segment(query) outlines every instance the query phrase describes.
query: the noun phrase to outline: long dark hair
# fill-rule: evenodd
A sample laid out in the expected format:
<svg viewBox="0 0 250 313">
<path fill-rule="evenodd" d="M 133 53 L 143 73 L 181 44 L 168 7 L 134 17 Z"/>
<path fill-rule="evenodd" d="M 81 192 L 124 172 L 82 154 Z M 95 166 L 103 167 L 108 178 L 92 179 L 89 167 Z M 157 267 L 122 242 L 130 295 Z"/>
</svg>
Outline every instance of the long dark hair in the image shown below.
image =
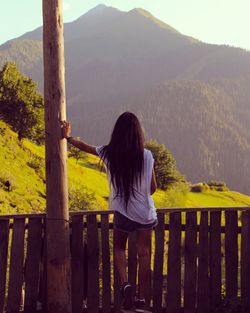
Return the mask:
<svg viewBox="0 0 250 313">
<path fill-rule="evenodd" d="M 115 192 L 115 197 L 121 197 L 126 207 L 126 209 L 131 195 L 135 196 L 134 187 L 139 185 L 141 182 L 141 178 L 143 166 L 144 152 L 144 136 L 142 128 L 138 119 L 133 113 L 125 112 L 120 115 L 115 124 L 109 144 L 102 149 L 102 158 L 107 167 L 111 177 L 111 183 Z"/>
</svg>

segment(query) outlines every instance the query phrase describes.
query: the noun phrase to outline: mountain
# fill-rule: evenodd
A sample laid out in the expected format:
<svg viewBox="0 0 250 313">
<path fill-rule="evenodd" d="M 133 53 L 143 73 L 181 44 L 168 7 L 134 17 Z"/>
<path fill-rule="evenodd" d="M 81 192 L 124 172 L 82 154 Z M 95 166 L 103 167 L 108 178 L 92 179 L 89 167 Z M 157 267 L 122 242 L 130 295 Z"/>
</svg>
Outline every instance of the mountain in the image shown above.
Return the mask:
<svg viewBox="0 0 250 313">
<path fill-rule="evenodd" d="M 206 44 L 196 39 L 182 34 L 169 25 L 159 20 L 148 12 L 140 8 L 125 12 L 100 4 L 73 22 L 65 24 L 65 47 L 68 117 L 73 123 L 73 135 L 79 135 L 93 144 L 102 144 L 108 142 L 113 123 L 119 113 L 129 109 L 139 114 L 147 131 L 147 137 L 157 139 L 171 149 L 183 174 L 193 181 L 217 179 L 226 181 L 230 188 L 250 194 L 250 177 L 248 173 L 249 164 L 250 142 L 249 128 L 250 122 L 250 52 L 242 49 L 221 45 Z M 0 46 L 0 66 L 7 60 L 15 60 L 23 72 L 38 81 L 41 91 L 43 85 L 42 52 L 42 27 Z"/>
</svg>

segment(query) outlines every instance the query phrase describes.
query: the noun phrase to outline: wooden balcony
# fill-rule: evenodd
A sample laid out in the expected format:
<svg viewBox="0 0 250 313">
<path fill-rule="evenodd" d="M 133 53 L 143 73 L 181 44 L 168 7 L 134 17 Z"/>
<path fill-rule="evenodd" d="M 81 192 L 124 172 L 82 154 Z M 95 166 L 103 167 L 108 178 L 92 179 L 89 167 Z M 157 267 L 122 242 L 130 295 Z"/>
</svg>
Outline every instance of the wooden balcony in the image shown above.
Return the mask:
<svg viewBox="0 0 250 313">
<path fill-rule="evenodd" d="M 147 287 L 147 307 L 156 313 L 160 312 L 173 313 L 181 312 L 196 313 L 208 313 L 217 306 L 224 297 L 230 298 L 243 297 L 250 309 L 250 208 L 205 208 L 203 209 L 158 209 L 158 215 L 159 223 L 152 235 L 151 260 L 151 278 Z M 41 214 L 0 216 L 0 312 L 16 313 L 21 311 L 30 312 L 46 312 L 46 272 L 46 214 Z M 102 312 L 120 312 L 119 279 L 113 264 L 113 251 L 112 238 L 113 234 L 112 211 L 82 211 L 71 213 L 70 221 L 71 231 L 72 296 L 73 313 L 87 312 L 91 313 Z M 128 272 L 129 280 L 135 287 L 137 280 L 135 234 L 131 233 L 129 237 L 128 248 Z"/>
</svg>

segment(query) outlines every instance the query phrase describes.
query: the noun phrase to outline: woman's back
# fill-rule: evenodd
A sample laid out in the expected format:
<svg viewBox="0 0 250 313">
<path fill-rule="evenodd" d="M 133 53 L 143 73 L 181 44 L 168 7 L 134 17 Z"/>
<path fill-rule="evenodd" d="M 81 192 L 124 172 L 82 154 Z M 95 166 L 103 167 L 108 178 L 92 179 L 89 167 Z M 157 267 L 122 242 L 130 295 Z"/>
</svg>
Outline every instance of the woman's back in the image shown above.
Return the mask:
<svg viewBox="0 0 250 313">
<path fill-rule="evenodd" d="M 153 170 L 154 160 L 151 152 L 144 148 L 144 137 L 142 129 L 138 119 L 133 113 L 125 112 L 118 119 L 113 130 L 110 142 L 107 146 L 96 147 L 75 139 L 70 136 L 70 124 L 66 121 L 62 121 L 63 131 L 63 136 L 70 143 L 84 151 L 100 157 L 103 161 L 107 168 L 107 173 L 110 186 L 110 194 L 109 203 L 110 209 L 115 210 L 114 219 L 114 259 L 115 265 L 118 271 L 121 283 L 121 294 L 123 298 L 123 305 L 125 309 L 131 309 L 132 285 L 128 281 L 128 277 L 126 269 L 126 254 L 125 252 L 129 233 L 136 231 L 136 242 L 139 268 L 138 281 L 138 293 L 135 299 L 135 312 L 144 312 L 145 300 L 145 287 L 150 275 L 150 257 L 151 235 L 152 229 L 158 224 L 156 212 L 151 195 L 156 189 L 155 175 Z"/>
<path fill-rule="evenodd" d="M 154 160 L 152 154 L 148 149 L 144 149 L 143 154 L 143 164 L 140 181 L 134 182 L 133 187 L 133 192 L 131 192 L 127 205 L 124 200 L 122 195 L 117 194 L 116 189 L 111 181 L 111 176 L 109 170 L 107 172 L 108 179 L 110 187 L 109 208 L 118 212 L 132 220 L 142 224 L 149 224 L 155 221 L 156 217 L 156 212 L 153 201 L 150 194 L 152 174 L 153 170 Z M 103 146 L 96 148 L 97 154 L 102 157 Z M 120 166 L 124 166 L 121 163 Z"/>
</svg>

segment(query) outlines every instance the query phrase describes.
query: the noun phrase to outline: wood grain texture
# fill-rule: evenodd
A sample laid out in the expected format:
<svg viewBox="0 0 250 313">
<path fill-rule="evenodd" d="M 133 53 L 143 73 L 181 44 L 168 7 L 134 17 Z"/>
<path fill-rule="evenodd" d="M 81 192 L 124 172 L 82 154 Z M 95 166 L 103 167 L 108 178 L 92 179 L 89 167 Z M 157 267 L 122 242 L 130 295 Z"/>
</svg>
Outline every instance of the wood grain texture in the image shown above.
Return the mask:
<svg viewBox="0 0 250 313">
<path fill-rule="evenodd" d="M 163 281 L 163 270 L 164 248 L 164 232 L 165 228 L 164 221 L 164 214 L 158 214 L 158 224 L 155 229 L 155 251 L 154 266 L 153 287 L 153 312 L 156 313 L 160 312 L 162 309 L 162 303 Z"/>
<path fill-rule="evenodd" d="M 244 211 L 246 212 L 242 212 L 242 229 L 241 250 L 241 295 L 244 300 L 246 303 L 248 311 L 250 311 L 250 286 L 249 282 L 250 272 L 250 223 L 250 211 Z"/>
<path fill-rule="evenodd" d="M 46 244 L 47 246 L 46 231 L 46 218 L 43 218 L 42 237 L 42 241 L 41 260 L 39 278 L 39 296 L 38 294 L 39 300 L 39 304 L 42 308 L 42 310 L 46 312 L 47 308 L 48 301 L 47 292 L 47 249 Z"/>
<path fill-rule="evenodd" d="M 221 211 L 214 212 L 210 212 L 210 298 L 211 302 L 210 303 L 210 309 L 214 309 L 221 301 L 221 280 L 222 276 L 221 261 Z"/>
<path fill-rule="evenodd" d="M 146 309 L 149 309 L 151 307 L 152 293 L 152 277 L 153 277 L 151 268 L 152 250 L 152 233 L 151 235 L 151 239 L 150 246 L 149 251 L 150 249 L 150 255 L 149 270 L 148 268 L 149 274 L 149 278 L 146 284 L 145 289 L 145 305 Z"/>
<path fill-rule="evenodd" d="M 137 256 L 136 237 L 136 232 L 130 232 L 128 236 L 128 280 L 132 285 L 132 297 L 130 300 L 132 306 L 132 300 L 136 293 L 137 277 Z"/>
<path fill-rule="evenodd" d="M 98 232 L 96 215 L 88 215 L 87 218 L 87 233 L 88 255 L 88 295 L 87 299 L 88 309 L 88 313 L 97 313 L 99 309 L 99 245 Z"/>
<path fill-rule="evenodd" d="M 210 294 L 209 291 L 209 239 L 208 216 L 208 212 L 201 212 L 200 221 L 199 237 L 198 252 L 198 270 L 197 293 L 197 313 L 209 313 Z"/>
<path fill-rule="evenodd" d="M 25 264 L 25 276 L 24 274 L 25 282 L 25 299 L 24 306 L 25 312 L 29 313 L 33 313 L 36 309 L 39 293 L 39 276 L 41 259 L 42 245 L 42 218 L 30 218 L 28 224 L 28 233 L 27 248 L 27 252 Z"/>
<path fill-rule="evenodd" d="M 122 303 L 122 299 L 120 290 L 121 286 L 121 283 L 119 275 L 115 262 L 115 245 L 114 243 L 116 239 L 115 238 L 115 230 L 113 230 L 113 270 L 113 289 L 114 287 L 113 296 L 113 309 L 115 313 L 120 313 L 121 311 Z"/>
<path fill-rule="evenodd" d="M 184 259 L 185 264 L 184 275 L 184 313 L 195 313 L 196 307 L 196 298 L 197 276 L 197 230 L 196 232 L 197 226 L 197 217 L 196 212 L 186 213 L 186 221 L 185 242 Z"/>
<path fill-rule="evenodd" d="M 71 261 L 72 283 L 72 311 L 76 313 L 82 312 L 84 295 L 83 284 L 84 284 L 84 280 L 83 263 L 84 265 L 83 252 L 84 245 L 83 238 L 83 216 L 79 215 L 72 217 L 72 224 L 71 247 Z"/>
<path fill-rule="evenodd" d="M 11 249 L 10 263 L 9 284 L 8 292 L 7 307 L 7 312 L 14 313 L 19 312 L 20 308 L 21 301 L 22 289 L 24 274 L 24 243 L 25 223 L 25 219 L 14 219 Z"/>
<path fill-rule="evenodd" d="M 2 313 L 4 308 L 5 302 L 6 282 L 7 265 L 8 255 L 9 232 L 9 220 L 7 219 L 5 220 L 0 220 L 0 313 Z"/>
<path fill-rule="evenodd" d="M 70 233 L 69 224 L 68 181 L 67 148 L 67 140 L 62 138 L 61 126 L 60 122 L 66 120 L 65 72 L 64 47 L 63 0 L 43 0 L 43 44 L 44 86 L 44 110 L 45 132 L 45 152 L 46 174 L 46 207 L 47 229 L 47 274 L 48 278 L 47 283 L 47 307 L 48 313 L 68 313 L 72 312 L 71 294 L 71 276 Z"/>
<path fill-rule="evenodd" d="M 102 257 L 102 312 L 105 313 L 109 313 L 111 309 L 111 270 L 110 255 L 109 234 L 109 220 L 107 215 L 102 215 L 101 218 L 101 229 Z"/>
<path fill-rule="evenodd" d="M 167 283 L 166 306 L 166 313 L 179 313 L 181 308 L 181 212 L 176 213 L 170 213 L 169 241 L 168 248 L 168 257 L 167 266 L 168 270 L 167 275 Z"/>
<path fill-rule="evenodd" d="M 225 219 L 226 223 L 225 230 L 225 263 L 226 285 L 226 298 L 233 298 L 237 297 L 238 289 L 238 216 L 237 211 L 226 211 L 225 214 Z"/>
</svg>

